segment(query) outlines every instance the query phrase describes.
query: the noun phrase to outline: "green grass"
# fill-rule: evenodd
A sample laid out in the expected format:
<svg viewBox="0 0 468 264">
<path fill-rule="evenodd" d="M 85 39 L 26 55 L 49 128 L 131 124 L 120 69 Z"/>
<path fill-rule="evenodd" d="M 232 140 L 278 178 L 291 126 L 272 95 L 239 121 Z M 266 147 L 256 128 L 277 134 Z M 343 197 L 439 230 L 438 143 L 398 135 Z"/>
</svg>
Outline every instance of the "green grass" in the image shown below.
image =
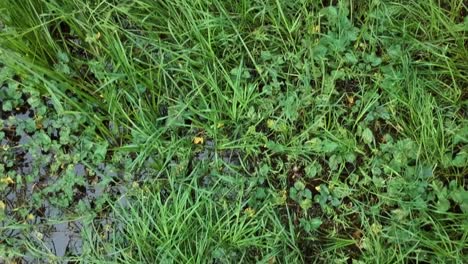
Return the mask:
<svg viewBox="0 0 468 264">
<path fill-rule="evenodd" d="M 132 196 L 134 204 L 130 209 L 114 208 L 117 219 L 122 219 L 125 231 L 121 234 L 116 231 L 111 242 L 100 241 L 92 247 L 90 257 L 84 261 L 98 263 L 104 262 L 125 263 L 150 262 L 157 260 L 169 262 L 202 263 L 210 259 L 223 262 L 252 262 L 256 260 L 268 260 L 280 256 L 286 261 L 297 262 L 300 258 L 300 253 L 295 242 L 296 238 L 290 233 L 287 226 L 283 226 L 275 213 L 271 204 L 266 204 L 250 215 L 244 213 L 245 202 L 242 202 L 243 195 L 242 190 L 235 198 L 237 202 L 226 203 L 225 197 L 219 197 L 210 190 L 200 190 L 195 180 L 191 185 L 170 183 L 166 188 L 164 183 L 157 184 L 155 188 L 141 190 Z M 121 250 L 111 254 L 116 248 Z M 94 231 L 88 235 L 93 236 Z"/>
<path fill-rule="evenodd" d="M 314 262 L 393 263 L 463 263 L 467 260 L 468 168 L 468 48 L 468 24 L 467 7 L 463 0 L 399 1 L 327 1 L 191 0 L 157 1 L 1 0 L 0 5 L 0 63 L 15 72 L 18 88 L 31 90 L 50 100 L 58 116 L 75 113 L 85 117 L 91 141 L 108 142 L 107 160 L 110 165 L 125 161 L 125 180 L 113 179 L 114 183 L 129 188 L 129 206 L 122 206 L 117 197 L 109 197 L 106 206 L 92 213 L 97 220 L 105 214 L 114 220 L 111 234 L 104 240 L 99 234 L 103 231 L 90 220 L 85 224 L 83 255 L 74 257 L 84 262 L 133 263 L 158 262 L 179 263 L 302 263 Z M 194 144 L 194 137 L 203 137 L 204 143 Z M 89 170 L 96 170 L 97 165 L 89 161 Z"/>
</svg>

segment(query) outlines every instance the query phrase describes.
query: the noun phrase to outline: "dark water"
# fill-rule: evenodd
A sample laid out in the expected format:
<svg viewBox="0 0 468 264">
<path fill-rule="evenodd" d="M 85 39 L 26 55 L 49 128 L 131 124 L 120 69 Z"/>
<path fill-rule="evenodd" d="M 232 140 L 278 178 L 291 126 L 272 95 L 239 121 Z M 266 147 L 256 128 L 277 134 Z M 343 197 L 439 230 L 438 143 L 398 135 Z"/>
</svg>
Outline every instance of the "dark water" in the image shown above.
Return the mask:
<svg viewBox="0 0 468 264">
<path fill-rule="evenodd" d="M 32 202 L 34 194 L 44 188 L 54 183 L 54 175 L 49 175 L 51 163 L 43 163 L 37 158 L 49 157 L 53 162 L 53 153 L 42 152 L 39 150 L 35 152 L 27 147 L 33 136 L 23 132 L 18 134 L 14 127 L 8 126 L 7 120 L 13 118 L 17 120 L 25 120 L 35 115 L 29 110 L 18 112 L 13 111 L 8 113 L 0 110 L 0 114 L 3 121 L 3 125 L 0 131 L 4 132 L 5 136 L 0 142 L 0 157 L 4 158 L 0 162 L 14 161 L 12 167 L 5 166 L 6 172 L 13 170 L 20 177 L 25 177 L 33 173 L 34 167 L 38 168 L 39 174 L 32 183 L 19 185 L 15 183 L 11 184 L 0 194 L 4 195 L 2 199 L 6 206 L 5 211 L 8 221 L 0 221 L 0 239 L 7 239 L 11 241 L 18 241 L 18 248 L 22 248 L 21 251 L 28 252 L 23 247 L 24 241 L 32 244 L 44 254 L 60 258 L 81 255 L 83 247 L 82 231 L 85 219 L 70 219 L 74 214 L 70 209 L 57 207 L 49 203 L 46 198 L 37 208 L 37 204 Z M 124 194 L 125 188 L 105 187 L 98 184 L 100 177 L 96 176 L 96 182 L 87 184 L 77 191 L 80 195 L 72 202 L 75 206 L 80 200 L 86 204 L 92 204 L 109 191 L 123 197 L 119 200 L 121 204 L 128 204 Z M 89 178 L 88 172 L 92 168 L 87 168 L 84 164 L 78 163 L 74 165 L 75 177 Z M 104 163 L 96 169 L 98 175 L 105 175 L 113 178 L 118 177 L 118 173 L 109 171 Z M 15 263 L 41 263 L 36 257 L 27 253 L 25 257 Z M 29 208 L 30 216 L 26 220 L 17 213 L 17 208 Z M 101 226 L 108 225 L 105 214 L 94 219 Z M 26 221 L 27 225 L 20 225 Z M 55 138 L 59 136 L 56 131 Z"/>
</svg>

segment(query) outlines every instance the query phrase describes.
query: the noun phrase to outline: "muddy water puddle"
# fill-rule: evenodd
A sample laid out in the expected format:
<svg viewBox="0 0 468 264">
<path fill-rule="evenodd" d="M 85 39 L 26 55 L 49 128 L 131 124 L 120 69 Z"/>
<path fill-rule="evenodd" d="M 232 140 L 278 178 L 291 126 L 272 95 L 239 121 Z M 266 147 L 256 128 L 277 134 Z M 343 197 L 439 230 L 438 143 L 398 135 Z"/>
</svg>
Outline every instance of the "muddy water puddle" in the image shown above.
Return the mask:
<svg viewBox="0 0 468 264">
<path fill-rule="evenodd" d="M 3 186 L 0 190 L 0 199 L 5 217 L 0 218 L 0 244 L 4 245 L 17 253 L 24 254 L 22 258 L 14 258 L 15 263 L 42 263 L 49 258 L 56 259 L 58 263 L 62 263 L 60 259 L 69 259 L 82 254 L 84 242 L 82 233 L 85 222 L 90 223 L 99 230 L 104 230 L 112 224 L 104 212 L 94 212 L 97 201 L 107 195 L 121 197 L 121 203 L 127 203 L 125 197 L 126 188 L 108 185 L 99 184 L 104 177 L 115 179 L 121 178 L 124 172 L 114 172 L 105 164 L 100 164 L 95 168 L 91 168 L 83 163 L 71 163 L 73 176 L 84 180 L 84 184 L 76 184 L 72 187 L 73 197 L 69 206 L 61 207 L 53 204 L 48 199 L 63 191 L 59 189 L 51 192 L 40 193 L 45 189 L 57 183 L 63 175 L 64 169 L 51 169 L 55 161 L 55 153 L 30 147 L 34 138 L 33 134 L 18 130 L 16 126 L 22 122 L 34 117 L 33 111 L 21 109 L 8 112 L 2 111 L 0 99 L 0 130 L 4 135 L 0 142 L 0 164 L 2 168 L 0 175 L 3 181 Z M 76 208 L 80 203 L 91 210 L 89 215 L 77 217 Z M 60 137 L 59 133 L 55 129 L 50 136 L 56 139 Z M 3 258 L 0 254 L 0 263 L 3 263 Z M 40 251 L 37 256 L 34 251 Z"/>
</svg>

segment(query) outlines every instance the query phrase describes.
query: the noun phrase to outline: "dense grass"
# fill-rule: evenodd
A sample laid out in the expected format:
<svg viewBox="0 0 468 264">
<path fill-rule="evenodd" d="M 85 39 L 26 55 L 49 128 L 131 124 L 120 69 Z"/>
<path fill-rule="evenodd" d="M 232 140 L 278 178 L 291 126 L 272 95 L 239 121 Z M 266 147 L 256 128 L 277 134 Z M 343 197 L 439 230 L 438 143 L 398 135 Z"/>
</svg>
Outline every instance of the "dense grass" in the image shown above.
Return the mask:
<svg viewBox="0 0 468 264">
<path fill-rule="evenodd" d="M 266 263 L 334 262 L 395 263 L 406 262 L 462 263 L 466 260 L 468 197 L 467 185 L 468 165 L 468 61 L 468 26 L 467 7 L 463 0 L 399 1 L 256 1 L 183 0 L 165 1 L 142 0 L 128 1 L 78 1 L 0 0 L 2 30 L 0 42 L 1 64 L 16 71 L 19 86 L 34 83 L 34 89 L 50 100 L 58 114 L 81 113 L 95 129 L 96 138 L 110 142 L 109 161 L 115 153 L 131 154 L 126 173 L 135 175 L 150 170 L 128 194 L 129 205 L 122 205 L 111 197 L 111 214 L 116 223 L 109 239 L 102 239 L 90 223 L 82 234 L 88 239 L 81 260 L 86 263 L 95 262 L 140 263 L 144 262 L 217 263 L 259 262 Z"/>
</svg>

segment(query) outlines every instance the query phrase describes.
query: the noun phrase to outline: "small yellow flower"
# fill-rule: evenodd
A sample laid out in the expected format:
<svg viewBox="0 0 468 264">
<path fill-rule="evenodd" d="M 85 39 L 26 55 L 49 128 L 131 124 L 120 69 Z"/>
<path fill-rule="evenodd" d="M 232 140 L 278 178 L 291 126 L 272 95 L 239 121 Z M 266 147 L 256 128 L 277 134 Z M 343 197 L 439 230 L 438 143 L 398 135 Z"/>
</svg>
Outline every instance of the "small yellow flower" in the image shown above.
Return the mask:
<svg viewBox="0 0 468 264">
<path fill-rule="evenodd" d="M 244 212 L 247 216 L 252 218 L 254 217 L 256 212 L 254 211 L 256 210 L 250 207 L 249 207 L 245 209 Z"/>
<path fill-rule="evenodd" d="M 318 191 L 320 191 L 321 187 L 320 189 L 320 186 L 316 186 L 315 189 Z"/>
<path fill-rule="evenodd" d="M 193 143 L 198 145 L 199 144 L 203 144 L 204 142 L 204 138 L 202 137 L 197 136 L 193 138 Z"/>
<path fill-rule="evenodd" d="M 274 127 L 275 123 L 275 121 L 271 119 L 268 119 L 267 122 L 267 127 L 271 129 Z"/>
<path fill-rule="evenodd" d="M 28 221 L 33 221 L 35 218 L 36 217 L 32 214 L 28 214 L 26 218 Z"/>
<path fill-rule="evenodd" d="M 11 177 L 8 177 L 0 179 L 0 182 L 6 184 L 13 184 L 15 183 L 13 179 Z"/>
</svg>

